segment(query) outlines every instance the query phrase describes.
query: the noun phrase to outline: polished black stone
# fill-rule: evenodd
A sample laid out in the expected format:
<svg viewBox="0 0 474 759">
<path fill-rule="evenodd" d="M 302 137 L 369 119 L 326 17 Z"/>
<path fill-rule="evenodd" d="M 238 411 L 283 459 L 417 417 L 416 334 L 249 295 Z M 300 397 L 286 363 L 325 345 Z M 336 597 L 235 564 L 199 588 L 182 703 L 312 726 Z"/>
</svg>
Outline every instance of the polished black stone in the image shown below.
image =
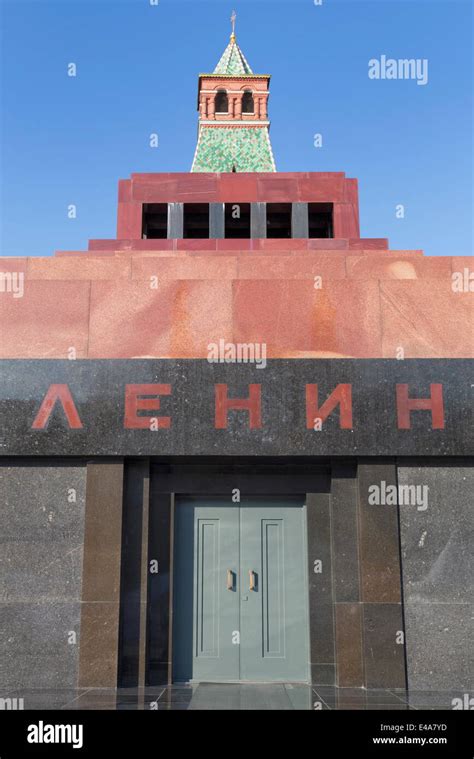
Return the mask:
<svg viewBox="0 0 474 759">
<path fill-rule="evenodd" d="M 174 685 L 160 688 L 82 689 L 64 689 L 20 690 L 2 693 L 0 697 L 21 700 L 23 710 L 136 710 L 159 711 L 218 710 L 279 710 L 310 710 L 314 711 L 337 710 L 395 710 L 402 711 L 414 709 L 439 710 L 449 711 L 459 707 L 460 695 L 458 691 L 425 691 L 407 692 L 403 690 L 340 688 L 328 686 L 313 687 L 299 684 L 222 684 L 200 683 L 202 684 Z M 463 698 L 466 703 L 470 693 Z"/>
<path fill-rule="evenodd" d="M 248 364 L 211 364 L 206 360 L 141 360 L 5 360 L 0 363 L 0 420 L 3 437 L 0 450 L 5 455 L 323 455 L 363 456 L 370 455 L 469 455 L 474 453 L 472 415 L 472 360 L 269 360 L 265 369 Z M 161 397 L 161 411 L 138 412 L 141 416 L 171 416 L 170 429 L 124 429 L 125 385 L 130 384 L 155 384 L 171 384 L 171 395 Z M 353 400 L 353 429 L 339 429 L 339 409 L 329 415 L 321 431 L 306 428 L 305 384 L 318 384 L 320 407 L 340 383 L 351 383 Z M 409 398 L 429 398 L 431 383 L 442 383 L 445 414 L 445 429 L 432 429 L 430 411 L 423 410 L 411 412 L 411 429 L 397 429 L 396 383 L 409 384 Z M 228 384 L 228 398 L 249 398 L 249 384 L 261 384 L 262 429 L 250 429 L 248 411 L 229 410 L 227 429 L 215 429 L 215 384 Z M 33 430 L 32 425 L 50 384 L 67 384 L 83 425 L 83 429 L 70 429 L 60 402 L 56 403 L 45 430 Z"/>
</svg>

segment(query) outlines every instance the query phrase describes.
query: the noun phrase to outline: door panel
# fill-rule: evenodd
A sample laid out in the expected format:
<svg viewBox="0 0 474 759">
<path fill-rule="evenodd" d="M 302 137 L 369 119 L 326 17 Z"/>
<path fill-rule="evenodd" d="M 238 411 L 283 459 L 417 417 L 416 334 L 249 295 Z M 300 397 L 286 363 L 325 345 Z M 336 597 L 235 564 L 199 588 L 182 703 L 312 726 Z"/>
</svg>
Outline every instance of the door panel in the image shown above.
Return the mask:
<svg viewBox="0 0 474 759">
<path fill-rule="evenodd" d="M 305 508 L 302 501 L 273 498 L 263 503 L 259 500 L 245 502 L 241 509 L 241 641 L 240 680 L 308 682 L 309 677 L 309 629 L 307 605 L 308 598 L 305 535 Z M 252 591 L 248 582 L 249 572 L 254 572 L 257 578 Z"/>
<path fill-rule="evenodd" d="M 220 574 L 219 567 L 220 519 L 209 520 L 197 519 L 196 541 L 197 567 L 198 579 L 197 577 L 196 620 L 197 627 L 196 636 L 196 655 L 216 657 L 219 655 L 219 642 L 218 638 L 219 622 L 219 592 L 218 583 Z"/>
<path fill-rule="evenodd" d="M 239 629 L 238 578 L 239 554 L 239 507 L 213 498 L 207 499 L 186 499 L 178 502 L 175 511 L 175 564 L 173 596 L 174 602 L 173 676 L 176 681 L 198 680 L 203 681 L 239 680 L 239 646 L 235 636 Z"/>
<path fill-rule="evenodd" d="M 262 595 L 262 657 L 285 656 L 285 650 L 284 577 L 283 554 L 283 520 L 262 519 L 261 524 L 262 573 L 261 591 Z M 255 592 L 259 592 L 257 587 Z"/>
<path fill-rule="evenodd" d="M 248 499 L 238 505 L 223 499 L 186 498 L 177 503 L 175 511 L 175 550 L 173 670 L 175 680 L 219 681 L 309 681 L 309 638 L 307 600 L 305 507 L 302 499 L 272 497 Z"/>
</svg>

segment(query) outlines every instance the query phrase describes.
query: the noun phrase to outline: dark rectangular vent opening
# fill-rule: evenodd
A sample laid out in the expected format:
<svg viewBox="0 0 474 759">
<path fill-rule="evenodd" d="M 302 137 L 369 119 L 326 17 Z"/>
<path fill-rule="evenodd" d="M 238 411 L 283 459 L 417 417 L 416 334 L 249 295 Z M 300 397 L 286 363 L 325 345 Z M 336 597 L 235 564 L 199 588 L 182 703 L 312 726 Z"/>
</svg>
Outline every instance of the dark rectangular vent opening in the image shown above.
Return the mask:
<svg viewBox="0 0 474 759">
<path fill-rule="evenodd" d="M 166 239 L 168 230 L 168 207 L 166 203 L 161 204 L 143 204 L 142 227 L 142 239 Z"/>
<path fill-rule="evenodd" d="M 210 234 L 209 211 L 209 204 L 188 203 L 184 205 L 184 216 L 183 235 L 185 239 L 193 238 L 196 239 L 209 239 Z"/>
<path fill-rule="evenodd" d="M 266 208 L 267 214 L 267 238 L 291 238 L 292 234 L 292 203 L 268 203 Z"/>
<path fill-rule="evenodd" d="M 308 203 L 309 238 L 333 238 L 333 204 L 329 203 Z"/>
<path fill-rule="evenodd" d="M 234 239 L 250 239 L 251 235 L 251 208 L 250 203 L 227 203 L 225 206 L 225 238 Z"/>
</svg>

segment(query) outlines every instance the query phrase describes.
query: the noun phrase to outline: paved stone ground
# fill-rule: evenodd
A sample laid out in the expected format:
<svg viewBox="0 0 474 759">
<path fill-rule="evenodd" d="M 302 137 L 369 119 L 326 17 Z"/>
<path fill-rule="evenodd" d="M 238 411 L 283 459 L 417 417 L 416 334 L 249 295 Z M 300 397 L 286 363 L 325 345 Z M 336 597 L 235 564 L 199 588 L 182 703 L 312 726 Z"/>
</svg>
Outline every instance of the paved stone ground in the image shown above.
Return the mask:
<svg viewBox="0 0 474 759">
<path fill-rule="evenodd" d="M 14 691 L 0 695 L 4 699 L 23 699 L 24 710 L 53 709 L 76 710 L 278 710 L 411 710 L 415 709 L 450 710 L 457 704 L 473 695 L 451 691 L 435 692 L 421 691 L 408 693 L 402 690 L 370 690 L 294 684 L 221 684 L 201 683 L 139 689 L 124 689 L 32 690 Z M 18 704 L 12 701 L 9 708 L 18 708 Z"/>
</svg>

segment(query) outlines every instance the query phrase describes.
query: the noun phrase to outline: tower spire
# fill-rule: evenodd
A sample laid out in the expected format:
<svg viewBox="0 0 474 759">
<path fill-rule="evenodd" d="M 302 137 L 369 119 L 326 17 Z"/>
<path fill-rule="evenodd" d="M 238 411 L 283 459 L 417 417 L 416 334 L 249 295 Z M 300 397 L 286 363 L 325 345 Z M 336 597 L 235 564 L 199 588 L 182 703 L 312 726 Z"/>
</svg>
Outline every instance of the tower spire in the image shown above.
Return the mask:
<svg viewBox="0 0 474 759">
<path fill-rule="evenodd" d="M 198 141 L 191 172 L 272 172 L 276 171 L 269 135 L 268 103 L 270 75 L 266 74 L 258 75 L 253 72 L 236 40 L 235 32 L 237 16 L 236 12 L 232 10 L 230 40 L 213 73 L 200 74 L 198 99 L 199 121 Z"/>
</svg>

